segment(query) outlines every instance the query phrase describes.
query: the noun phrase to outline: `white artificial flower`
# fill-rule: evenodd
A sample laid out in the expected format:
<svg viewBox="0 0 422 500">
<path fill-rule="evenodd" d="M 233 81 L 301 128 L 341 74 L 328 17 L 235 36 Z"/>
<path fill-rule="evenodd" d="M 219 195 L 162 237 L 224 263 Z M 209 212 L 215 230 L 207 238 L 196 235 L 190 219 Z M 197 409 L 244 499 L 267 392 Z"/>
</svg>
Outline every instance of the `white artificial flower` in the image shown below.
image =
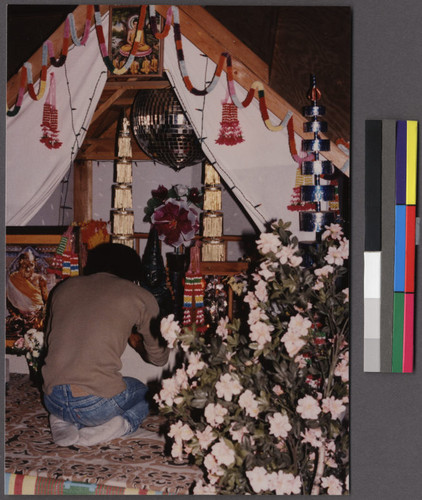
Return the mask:
<svg viewBox="0 0 422 500">
<path fill-rule="evenodd" d="M 342 417 L 346 409 L 341 399 L 337 399 L 333 396 L 322 399 L 322 409 L 324 413 L 330 412 L 333 419 L 338 419 Z"/>
<path fill-rule="evenodd" d="M 329 264 L 333 264 L 341 266 L 344 262 L 344 253 L 341 247 L 340 247 L 330 246 L 327 254 L 324 258 Z"/>
<path fill-rule="evenodd" d="M 224 465 L 228 467 L 235 462 L 235 454 L 234 450 L 229 447 L 225 442 L 220 439 L 219 441 L 212 446 L 211 451 L 215 458 L 218 465 Z"/>
<path fill-rule="evenodd" d="M 345 296 L 344 301 L 344 303 L 348 303 L 349 301 L 349 288 L 346 288 L 342 290 L 342 292 Z"/>
<path fill-rule="evenodd" d="M 171 452 L 171 456 L 174 458 L 181 460 L 182 460 L 183 456 L 183 451 L 182 442 L 180 441 L 175 441 L 172 446 Z"/>
<path fill-rule="evenodd" d="M 293 255 L 289 258 L 289 262 L 292 267 L 297 267 L 302 263 L 303 259 L 301 256 Z"/>
<path fill-rule="evenodd" d="M 188 366 L 186 370 L 187 375 L 191 378 L 195 376 L 198 371 L 203 369 L 203 368 L 207 367 L 206 363 L 202 361 L 200 353 L 194 353 L 192 352 L 188 354 Z"/>
<path fill-rule="evenodd" d="M 216 427 L 224 422 L 224 417 L 228 412 L 228 410 L 218 403 L 217 404 L 211 403 L 205 407 L 204 414 L 207 421 L 212 427 Z"/>
<path fill-rule="evenodd" d="M 167 342 L 169 348 L 173 348 L 178 336 L 181 330 L 179 324 L 174 320 L 175 316 L 174 314 L 170 314 L 169 316 L 163 317 L 161 321 L 160 326 L 161 333 L 163 337 Z"/>
<path fill-rule="evenodd" d="M 179 184 L 177 184 L 173 186 L 173 188 L 175 191 L 178 197 L 182 197 L 187 195 L 189 192 L 189 188 L 185 185 Z"/>
<path fill-rule="evenodd" d="M 251 486 L 255 493 L 259 493 L 263 491 L 268 491 L 270 488 L 270 476 L 267 472 L 264 467 L 253 467 L 255 468 L 249 471 L 246 471 L 246 475 L 249 481 Z"/>
<path fill-rule="evenodd" d="M 278 396 L 282 395 L 284 392 L 284 391 L 280 385 L 275 385 L 273 388 L 273 392 Z"/>
<path fill-rule="evenodd" d="M 263 255 L 267 254 L 270 252 L 276 253 L 278 249 L 281 244 L 281 242 L 279 238 L 276 234 L 272 233 L 262 233 L 259 240 L 257 240 L 257 245 L 258 251 L 259 249 Z"/>
<path fill-rule="evenodd" d="M 186 371 L 183 367 L 178 369 L 177 368 L 175 375 L 173 376 L 175 379 L 179 389 L 186 389 L 189 387 L 189 383 L 188 376 Z"/>
<path fill-rule="evenodd" d="M 226 315 L 226 317 L 220 319 L 216 330 L 216 334 L 220 336 L 223 340 L 227 339 L 229 333 L 227 327 L 228 321 L 229 323 L 229 319 Z"/>
<path fill-rule="evenodd" d="M 281 338 L 281 340 L 284 344 L 287 351 L 290 357 L 292 358 L 306 345 L 306 341 L 299 336 L 294 331 L 288 330 Z"/>
<path fill-rule="evenodd" d="M 223 398 L 228 402 L 232 400 L 233 395 L 237 395 L 241 393 L 242 387 L 238 380 L 234 378 L 228 373 L 221 375 L 219 380 L 215 385 L 216 392 L 219 398 Z"/>
<path fill-rule="evenodd" d="M 327 277 L 334 272 L 334 268 L 330 265 L 326 265 L 321 268 L 315 269 L 314 273 L 319 277 L 322 276 Z"/>
<path fill-rule="evenodd" d="M 286 264 L 293 256 L 295 252 L 296 251 L 294 247 L 290 245 L 286 246 L 282 246 L 280 250 L 276 255 L 282 265 Z"/>
<path fill-rule="evenodd" d="M 271 333 L 274 329 L 275 326 L 259 321 L 251 325 L 249 337 L 254 342 L 258 342 L 259 348 L 263 348 L 264 345 L 272 341 Z"/>
<path fill-rule="evenodd" d="M 275 272 L 269 269 L 268 267 L 270 264 L 271 263 L 263 262 L 260 266 L 260 271 L 259 269 L 258 273 L 264 280 L 268 281 L 273 278 L 275 277 Z"/>
<path fill-rule="evenodd" d="M 310 428 L 305 430 L 306 431 L 301 433 L 302 441 L 302 442 L 311 444 L 311 446 L 318 448 L 322 446 L 322 432 L 321 428 Z"/>
<path fill-rule="evenodd" d="M 196 484 L 193 490 L 193 494 L 196 495 L 216 495 L 216 490 L 214 486 L 209 484 L 203 484 L 201 479 Z"/>
<path fill-rule="evenodd" d="M 324 240 L 330 237 L 334 239 L 340 240 L 343 234 L 342 228 L 339 223 L 338 225 L 333 223 L 329 226 L 325 226 L 326 230 L 326 231 L 323 232 L 322 236 L 322 240 Z"/>
<path fill-rule="evenodd" d="M 341 377 L 342 382 L 348 382 L 349 380 L 349 367 L 348 360 L 344 359 L 337 364 L 333 375 Z"/>
<path fill-rule="evenodd" d="M 209 453 L 205 458 L 203 463 L 206 468 L 208 472 L 208 477 L 211 482 L 213 482 L 211 476 L 214 476 L 214 481 L 215 483 L 218 478 L 218 476 L 220 476 L 224 474 L 224 470 L 223 468 L 219 466 L 215 457 L 212 453 Z"/>
<path fill-rule="evenodd" d="M 328 496 L 329 495 L 341 495 L 342 493 L 342 485 L 339 479 L 334 476 L 335 475 L 331 475 L 327 477 L 322 477 L 321 482 L 322 487 L 327 489 Z"/>
<path fill-rule="evenodd" d="M 304 336 L 308 334 L 308 331 L 312 324 L 310 320 L 306 318 L 299 314 L 297 314 L 297 315 L 290 318 L 288 329 L 293 332 L 299 336 Z"/>
<path fill-rule="evenodd" d="M 292 428 L 287 415 L 284 415 L 279 412 L 273 414 L 273 416 L 269 416 L 268 421 L 269 419 L 270 427 L 269 432 L 276 437 L 282 438 L 286 438 L 289 432 Z"/>
<path fill-rule="evenodd" d="M 258 302 L 257 298 L 253 292 L 251 291 L 249 291 L 246 295 L 244 299 L 244 302 L 249 304 L 250 308 L 253 309 L 257 308 L 258 306 Z"/>
<path fill-rule="evenodd" d="M 174 401 L 175 396 L 179 393 L 179 387 L 174 377 L 163 379 L 162 384 L 162 388 L 159 394 L 160 400 L 162 402 L 169 406 L 172 406 Z"/>
<path fill-rule="evenodd" d="M 244 409 L 247 415 L 255 418 L 258 416 L 259 412 L 258 402 L 256 401 L 253 392 L 248 389 L 242 393 L 240 397 L 238 402 L 240 407 Z"/>
<path fill-rule="evenodd" d="M 246 426 L 244 426 L 239 429 L 235 429 L 233 428 L 237 425 L 234 423 L 232 423 L 230 428 L 229 431 L 234 441 L 241 442 L 242 442 L 243 436 L 249 432 Z"/>
<path fill-rule="evenodd" d="M 307 395 L 302 398 L 298 400 L 297 412 L 300 414 L 303 419 L 309 419 L 316 420 L 321 411 L 321 409 L 316 399 L 309 395 Z"/>
<path fill-rule="evenodd" d="M 191 428 L 186 424 L 182 424 L 184 423 L 180 421 L 171 425 L 168 434 L 168 436 L 173 438 L 176 442 L 189 441 L 195 435 Z"/>
<path fill-rule="evenodd" d="M 256 323 L 261 320 L 265 320 L 269 318 L 268 317 L 263 310 L 258 307 L 251 309 L 248 318 L 248 325 L 252 325 Z"/>
<path fill-rule="evenodd" d="M 266 287 L 266 283 L 264 280 L 260 280 L 255 287 L 255 295 L 258 300 L 262 302 L 266 302 L 268 300 L 268 296 Z"/>
<path fill-rule="evenodd" d="M 211 426 L 208 425 L 204 430 L 205 431 L 197 431 L 196 434 L 201 449 L 207 449 L 212 442 L 213 442 L 216 437 L 213 431 Z"/>
</svg>

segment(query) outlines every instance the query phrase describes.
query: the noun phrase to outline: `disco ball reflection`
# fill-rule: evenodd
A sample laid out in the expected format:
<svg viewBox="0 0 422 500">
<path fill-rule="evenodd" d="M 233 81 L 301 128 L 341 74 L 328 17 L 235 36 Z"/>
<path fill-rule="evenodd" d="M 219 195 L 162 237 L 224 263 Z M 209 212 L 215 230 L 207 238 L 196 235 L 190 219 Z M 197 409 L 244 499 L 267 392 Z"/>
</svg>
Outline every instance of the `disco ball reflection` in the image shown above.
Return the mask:
<svg viewBox="0 0 422 500">
<path fill-rule="evenodd" d="M 164 89 L 147 89 L 139 91 L 134 100 L 131 113 L 131 121 L 133 133 L 141 149 L 153 160 L 177 170 L 200 163 L 205 157 L 192 126 L 189 122 L 174 92 L 170 87 Z"/>
</svg>

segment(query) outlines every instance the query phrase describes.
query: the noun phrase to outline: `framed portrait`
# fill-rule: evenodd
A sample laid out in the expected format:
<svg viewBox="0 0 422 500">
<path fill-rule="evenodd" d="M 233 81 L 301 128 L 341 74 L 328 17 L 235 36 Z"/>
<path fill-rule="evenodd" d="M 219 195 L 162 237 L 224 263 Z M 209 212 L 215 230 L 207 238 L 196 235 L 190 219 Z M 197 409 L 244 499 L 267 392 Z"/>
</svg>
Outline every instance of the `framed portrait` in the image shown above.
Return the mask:
<svg viewBox="0 0 422 500">
<path fill-rule="evenodd" d="M 131 52 L 136 35 L 140 10 L 140 6 L 110 6 L 109 53 L 110 58 L 116 68 L 121 68 L 126 62 Z M 133 62 L 127 72 L 122 75 L 109 74 L 110 78 L 123 79 L 128 79 L 136 77 L 137 80 L 141 78 L 149 79 L 156 77 L 162 77 L 163 69 L 163 40 L 156 39 L 152 32 L 148 8 L 147 10 L 144 27 L 140 27 L 142 31 L 139 46 Z M 157 14 L 157 29 L 161 31 L 162 18 Z"/>
<path fill-rule="evenodd" d="M 38 331 L 43 330 L 46 307 L 49 294 L 56 284 L 62 280 L 62 276 L 54 270 L 57 248 L 61 240 L 63 228 L 52 229 L 42 234 L 36 233 L 20 232 L 31 228 L 11 228 L 6 230 L 6 257 L 5 261 L 6 307 L 5 330 L 6 350 L 12 353 L 19 349 L 19 342 L 29 330 L 34 329 Z"/>
</svg>

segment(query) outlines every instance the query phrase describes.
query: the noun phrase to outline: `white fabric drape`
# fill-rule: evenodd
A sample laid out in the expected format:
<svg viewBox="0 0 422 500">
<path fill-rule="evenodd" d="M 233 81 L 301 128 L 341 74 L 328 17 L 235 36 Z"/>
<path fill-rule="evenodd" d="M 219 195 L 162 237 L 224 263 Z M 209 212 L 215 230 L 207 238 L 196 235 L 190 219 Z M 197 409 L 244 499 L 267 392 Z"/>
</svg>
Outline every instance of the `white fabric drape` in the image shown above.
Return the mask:
<svg viewBox="0 0 422 500">
<path fill-rule="evenodd" d="M 19 113 L 14 117 L 6 117 L 6 225 L 23 226 L 30 220 L 49 198 L 68 170 L 82 143 L 99 99 L 107 79 L 107 70 L 101 56 L 94 28 L 92 28 L 86 46 L 72 46 L 69 51 L 65 65 L 59 68 L 50 67 L 48 71 L 47 89 L 42 100 L 34 102 L 26 93 Z M 63 144 L 59 149 L 49 149 L 40 142 L 43 105 L 47 97 L 51 72 L 54 72 L 56 83 L 56 104 L 58 111 L 59 138 Z M 105 15 L 103 24 L 106 41 L 108 38 L 108 14 Z M 34 87 L 38 89 L 38 82 Z"/>
<path fill-rule="evenodd" d="M 204 97 L 195 96 L 187 90 L 179 69 L 172 29 L 165 40 L 164 51 L 164 67 L 188 116 L 199 137 L 203 138 L 203 150 L 216 169 L 248 212 L 260 231 L 264 229 L 267 222 L 279 218 L 292 223 L 291 228 L 300 239 L 311 237 L 309 233 L 299 232 L 298 213 L 287 210 L 295 184 L 297 165 L 292 158 L 289 149 L 287 127 L 277 133 L 267 129 L 261 117 L 258 100 L 254 99 L 248 107 L 238 111 L 238 117 L 245 141 L 233 146 L 215 144 L 219 134 L 222 109 L 221 101 L 225 99 L 227 87 L 226 73 L 224 71 L 215 89 Z M 212 78 L 216 65 L 206 57 L 191 43 L 183 36 L 183 46 L 187 70 L 194 86 L 202 90 Z M 247 91 L 239 85 L 235 83 L 236 93 L 241 101 L 246 97 Z M 272 124 L 279 124 L 281 119 L 270 113 Z M 301 150 L 301 139 L 295 134 L 297 151 Z"/>
</svg>

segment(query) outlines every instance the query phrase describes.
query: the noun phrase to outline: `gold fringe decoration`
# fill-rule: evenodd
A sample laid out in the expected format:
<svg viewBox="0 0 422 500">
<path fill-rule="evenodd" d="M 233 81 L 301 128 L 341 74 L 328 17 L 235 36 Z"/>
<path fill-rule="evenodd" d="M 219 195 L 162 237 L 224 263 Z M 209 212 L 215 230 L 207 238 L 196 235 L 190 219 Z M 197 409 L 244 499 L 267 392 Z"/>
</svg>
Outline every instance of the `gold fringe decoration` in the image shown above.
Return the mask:
<svg viewBox="0 0 422 500">
<path fill-rule="evenodd" d="M 221 262 L 226 260 L 225 248 L 224 242 L 218 239 L 214 240 L 203 240 L 202 245 L 202 261 L 206 261 Z"/>
<path fill-rule="evenodd" d="M 221 213 L 215 213 L 211 212 L 204 214 L 203 220 L 203 236 L 212 238 L 221 237 L 223 233 L 223 217 Z"/>
<path fill-rule="evenodd" d="M 121 184 L 131 184 L 133 179 L 132 172 L 132 162 L 128 161 L 130 162 L 118 162 L 116 163 L 116 167 L 115 182 Z"/>
<path fill-rule="evenodd" d="M 205 189 L 204 196 L 203 209 L 206 211 L 220 211 L 222 208 L 222 197 L 221 188 L 216 186 L 206 187 Z"/>
<path fill-rule="evenodd" d="M 132 208 L 132 191 L 130 186 L 124 185 L 113 185 L 114 195 L 114 208 L 119 209 L 125 209 Z"/>
<path fill-rule="evenodd" d="M 205 163 L 205 167 L 204 184 L 207 185 L 215 185 L 220 184 L 220 177 L 219 175 L 211 164 L 207 163 Z"/>
<path fill-rule="evenodd" d="M 123 211 L 117 211 L 112 213 L 112 217 L 113 237 L 124 236 L 133 236 L 134 230 L 134 216 L 133 212 Z"/>
</svg>

